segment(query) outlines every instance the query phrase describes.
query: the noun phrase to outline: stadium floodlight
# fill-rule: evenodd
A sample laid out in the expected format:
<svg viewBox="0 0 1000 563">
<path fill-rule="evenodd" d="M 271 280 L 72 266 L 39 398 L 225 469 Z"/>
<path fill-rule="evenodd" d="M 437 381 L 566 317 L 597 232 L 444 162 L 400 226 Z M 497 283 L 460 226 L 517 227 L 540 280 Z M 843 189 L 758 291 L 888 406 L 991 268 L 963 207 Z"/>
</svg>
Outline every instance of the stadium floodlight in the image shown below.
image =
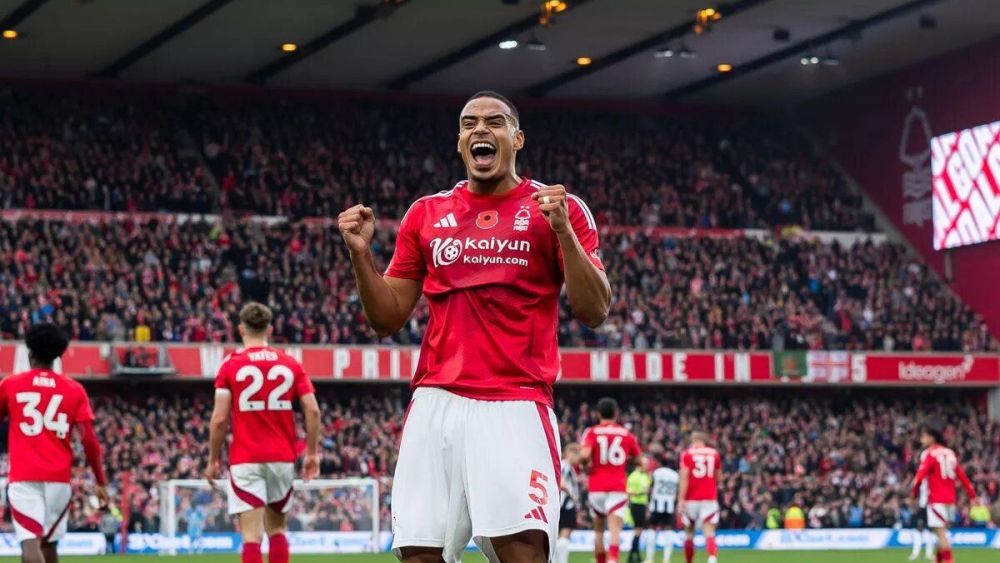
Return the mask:
<svg viewBox="0 0 1000 563">
<path fill-rule="evenodd" d="M 294 480 L 289 517 L 293 531 L 288 534 L 290 543 L 294 546 L 300 542 L 308 545 L 308 551 L 314 553 L 381 552 L 385 547 L 381 544 L 380 521 L 380 494 L 378 480 L 371 478 L 348 478 L 344 479 L 314 479 L 307 483 L 300 480 Z M 215 552 L 222 550 L 238 550 L 231 528 L 227 530 L 215 529 L 216 522 L 232 522 L 226 513 L 226 495 L 214 493 L 204 479 L 181 479 L 160 482 L 158 486 L 160 504 L 161 538 L 156 539 L 156 547 L 160 554 L 171 555 L 182 553 Z M 362 516 L 356 521 L 352 520 L 356 531 L 344 532 L 332 528 L 332 521 L 321 520 L 318 515 L 338 505 L 360 509 Z M 193 530 L 187 522 L 196 515 L 205 524 Z M 217 480 L 215 485 L 224 492 L 229 484 L 224 480 Z"/>
<path fill-rule="evenodd" d="M 511 38 L 499 41 L 498 47 L 503 50 L 509 50 L 514 49 L 518 46 L 518 42 L 516 39 Z"/>
<path fill-rule="evenodd" d="M 655 58 L 670 58 L 674 56 L 674 52 L 670 46 L 665 46 L 657 50 L 653 53 Z"/>
</svg>

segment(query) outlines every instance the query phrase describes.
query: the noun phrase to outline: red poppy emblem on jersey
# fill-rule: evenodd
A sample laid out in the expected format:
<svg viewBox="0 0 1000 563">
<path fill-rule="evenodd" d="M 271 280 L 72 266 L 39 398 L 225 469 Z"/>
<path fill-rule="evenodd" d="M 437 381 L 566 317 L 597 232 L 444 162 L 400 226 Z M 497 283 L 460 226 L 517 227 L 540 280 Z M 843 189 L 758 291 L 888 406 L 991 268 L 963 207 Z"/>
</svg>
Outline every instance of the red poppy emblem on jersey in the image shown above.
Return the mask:
<svg viewBox="0 0 1000 563">
<path fill-rule="evenodd" d="M 476 226 L 482 229 L 490 229 L 496 226 L 499 221 L 498 211 L 492 210 L 479 213 L 476 220 Z"/>
</svg>

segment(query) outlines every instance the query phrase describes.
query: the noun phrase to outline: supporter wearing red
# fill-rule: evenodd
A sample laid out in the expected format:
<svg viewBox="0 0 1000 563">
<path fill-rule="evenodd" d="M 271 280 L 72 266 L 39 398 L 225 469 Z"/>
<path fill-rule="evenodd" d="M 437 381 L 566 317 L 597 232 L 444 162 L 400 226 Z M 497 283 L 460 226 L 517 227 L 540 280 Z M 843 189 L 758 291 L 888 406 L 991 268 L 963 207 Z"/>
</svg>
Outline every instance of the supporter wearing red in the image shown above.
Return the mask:
<svg viewBox="0 0 1000 563">
<path fill-rule="evenodd" d="M 269 563 L 285 563 L 289 562 L 289 547 L 286 535 L 288 510 L 294 476 L 294 463 L 297 458 L 293 400 L 298 399 L 305 417 L 306 450 L 301 477 L 307 481 L 317 476 L 319 469 L 318 448 L 320 413 L 313 386 L 299 363 L 287 354 L 268 345 L 272 316 L 271 311 L 262 304 L 250 302 L 241 309 L 239 330 L 245 347 L 224 359 L 215 382 L 216 396 L 210 426 L 210 452 L 204 476 L 213 488 L 221 469 L 221 455 L 231 414 L 233 434 L 229 455 L 229 514 L 238 514 L 243 538 L 242 559 L 243 563 L 261 563 L 261 544 L 265 531 L 269 540 Z"/>
<path fill-rule="evenodd" d="M 585 430 L 581 439 L 581 458 L 588 467 L 588 502 L 592 511 L 595 534 L 595 556 L 597 563 L 618 563 L 620 550 L 620 536 L 628 503 L 626 466 L 629 461 L 639 457 L 641 452 L 636 439 L 629 430 L 617 422 L 619 411 L 618 403 L 608 396 L 597 401 L 598 424 Z M 604 543 L 604 529 L 610 530 L 610 543 L 606 550 Z"/>
<path fill-rule="evenodd" d="M 26 563 L 54 563 L 58 560 L 57 543 L 65 534 L 72 493 L 71 480 L 73 465 L 72 430 L 76 430 L 81 437 L 87 461 L 93 472 L 96 483 L 95 492 L 102 507 L 107 506 L 106 480 L 100 446 L 93 428 L 94 417 L 87 393 L 81 384 L 54 371 L 54 364 L 68 347 L 68 337 L 52 324 L 33 325 L 26 336 L 31 370 L 4 378 L 0 383 L 0 420 L 10 417 L 8 433 L 10 460 L 7 495 L 17 539 L 21 542 L 22 560 Z"/>
<path fill-rule="evenodd" d="M 457 144 L 469 177 L 448 191 L 418 199 L 402 219 L 395 252 L 383 278 L 370 253 L 376 222 L 371 208 L 359 204 L 339 215 L 339 227 L 350 250 L 360 296 L 370 324 L 382 335 L 397 332 L 409 318 L 422 293 L 427 299 L 430 314 L 412 384 L 414 393 L 400 447 L 393 488 L 394 552 L 405 561 L 459 561 L 471 535 L 491 560 L 551 560 L 556 543 L 559 509 L 559 449 L 551 388 L 559 369 L 557 333 L 559 296 L 564 283 L 571 311 L 580 321 L 594 328 L 606 319 L 611 292 L 599 258 L 597 224 L 584 203 L 559 185 L 547 186 L 516 175 L 515 158 L 526 142 L 514 105 L 494 91 L 473 94 L 460 114 Z"/>
<path fill-rule="evenodd" d="M 694 555 L 694 537 L 696 529 L 701 529 L 705 535 L 708 563 L 716 563 L 718 549 L 715 537 L 715 529 L 720 519 L 720 508 L 718 500 L 718 482 L 720 477 L 722 463 L 720 453 L 714 448 L 707 445 L 708 435 L 700 430 L 691 433 L 691 444 L 681 455 L 678 511 L 685 529 L 684 551 L 686 563 L 692 563 Z"/>
<path fill-rule="evenodd" d="M 973 506 L 979 503 L 970 480 L 961 465 L 955 451 L 946 446 L 944 436 L 944 427 L 942 422 L 934 420 L 925 424 L 921 431 L 920 440 L 925 449 L 921 454 L 921 462 L 913 482 L 911 495 L 915 498 L 919 495 L 922 483 L 926 480 L 928 488 L 927 524 L 937 536 L 937 548 L 936 559 L 937 563 L 953 563 L 954 557 L 947 530 L 954 523 L 957 497 L 956 490 L 956 481 L 960 481 Z"/>
</svg>

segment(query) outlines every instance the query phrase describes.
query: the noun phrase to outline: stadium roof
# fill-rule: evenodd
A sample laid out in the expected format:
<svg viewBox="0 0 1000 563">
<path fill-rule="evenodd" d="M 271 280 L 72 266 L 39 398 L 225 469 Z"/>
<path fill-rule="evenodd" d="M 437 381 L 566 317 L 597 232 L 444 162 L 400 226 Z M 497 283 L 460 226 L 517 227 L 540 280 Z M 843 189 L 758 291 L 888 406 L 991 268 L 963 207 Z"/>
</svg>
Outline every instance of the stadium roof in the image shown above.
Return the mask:
<svg viewBox="0 0 1000 563">
<path fill-rule="evenodd" d="M 713 3 L 707 0 L 566 0 L 566 8 L 546 27 L 538 24 L 542 0 L 287 0 L 0 0 L 0 29 L 17 31 L 17 39 L 0 39 L 0 76 L 50 78 L 118 78 L 131 81 L 253 82 L 282 87 L 313 87 L 352 90 L 392 89 L 459 94 L 490 87 L 512 94 L 590 98 L 669 98 L 687 101 L 738 103 L 781 103 L 803 99 L 997 35 L 1000 19 L 995 0 L 733 0 Z M 702 35 L 691 31 L 699 9 L 715 8 L 723 15 Z M 504 39 L 518 40 L 518 47 L 503 51 L 497 44 Z M 286 54 L 278 46 L 295 42 L 297 50 Z M 576 65 L 580 56 L 593 58 L 590 66 Z M 734 66 L 728 74 L 716 70 L 722 62 Z M 783 41 L 775 30 L 789 32 Z M 679 56 L 686 48 L 694 57 Z"/>
</svg>

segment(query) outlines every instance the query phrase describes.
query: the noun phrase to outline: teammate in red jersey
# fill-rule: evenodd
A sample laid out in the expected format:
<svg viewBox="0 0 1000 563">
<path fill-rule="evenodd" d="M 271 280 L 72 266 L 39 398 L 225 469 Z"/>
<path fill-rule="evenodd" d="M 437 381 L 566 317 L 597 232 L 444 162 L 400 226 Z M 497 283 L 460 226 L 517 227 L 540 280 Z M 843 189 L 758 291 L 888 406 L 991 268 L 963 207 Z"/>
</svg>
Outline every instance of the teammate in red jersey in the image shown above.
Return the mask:
<svg viewBox="0 0 1000 563">
<path fill-rule="evenodd" d="M 589 464 L 588 500 L 593 516 L 593 524 L 595 532 L 595 557 L 597 563 L 617 563 L 619 559 L 620 537 L 628 502 L 626 483 L 627 479 L 626 465 L 628 461 L 639 457 L 641 452 L 638 442 L 629 430 L 617 423 L 618 405 L 614 399 L 606 397 L 599 400 L 597 404 L 599 424 L 586 429 L 581 440 L 581 458 Z M 605 527 L 610 531 L 610 544 L 605 551 L 604 538 Z"/>
<path fill-rule="evenodd" d="M 377 269 L 369 247 L 376 227 L 372 208 L 356 205 L 339 215 L 339 226 L 350 254 L 367 320 L 380 336 L 392 334 L 403 326 L 423 292 L 431 310 L 413 380 L 414 395 L 406 416 L 392 492 L 393 551 L 405 561 L 459 561 L 471 535 L 490 559 L 508 562 L 550 560 L 556 541 L 559 512 L 560 447 L 552 403 L 552 387 L 560 368 L 557 344 L 558 302 L 564 281 L 572 312 L 584 325 L 597 326 L 606 318 L 610 304 L 610 289 L 599 257 L 597 225 L 584 203 L 559 185 L 549 186 L 516 175 L 515 156 L 526 144 L 515 106 L 495 92 L 480 92 L 472 96 L 461 111 L 456 149 L 465 163 L 468 178 L 450 190 L 418 199 L 405 214 L 399 227 L 394 255 L 384 276 Z"/>
<path fill-rule="evenodd" d="M 302 469 L 302 478 L 307 481 L 319 474 L 318 445 L 320 412 L 311 383 L 298 361 L 281 351 L 268 346 L 272 315 L 268 308 L 258 303 L 249 303 L 241 309 L 239 330 L 244 347 L 226 358 L 220 367 L 215 384 L 216 392 L 215 405 L 210 424 L 210 456 L 204 477 L 214 487 L 221 470 L 221 456 L 231 414 L 233 438 L 230 446 L 228 500 L 230 514 L 238 514 L 243 541 L 242 562 L 260 563 L 263 533 L 269 537 L 268 560 L 272 563 L 288 563 L 289 547 L 286 535 L 287 515 L 294 477 L 294 463 L 297 458 L 293 399 L 298 399 L 304 415 L 306 435 L 306 453 Z"/>
<path fill-rule="evenodd" d="M 703 532 L 706 540 L 706 551 L 708 555 L 707 563 L 716 563 L 718 550 L 715 537 L 715 528 L 720 519 L 717 491 L 717 485 L 721 472 L 721 456 L 717 450 L 707 445 L 708 437 L 706 433 L 696 430 L 691 436 L 691 445 L 681 455 L 678 511 L 685 529 L 684 555 L 686 563 L 692 563 L 694 555 L 694 537 L 696 529 L 700 528 Z"/>
<path fill-rule="evenodd" d="M 927 524 L 934 532 L 938 538 L 936 559 L 937 563 L 953 563 L 954 558 L 947 532 L 950 523 L 954 521 L 956 498 L 956 478 L 961 483 L 974 506 L 978 501 L 972 485 L 953 450 L 945 446 L 943 434 L 943 425 L 935 421 L 927 424 L 921 429 L 920 440 L 925 449 L 921 454 L 921 462 L 912 486 L 912 495 L 916 498 L 919 494 L 921 485 L 926 478 L 929 491 L 927 510 Z"/>
<path fill-rule="evenodd" d="M 10 420 L 8 432 L 9 470 L 7 495 L 16 535 L 22 546 L 22 561 L 33 563 L 53 563 L 58 561 L 56 546 L 67 530 L 66 518 L 72 494 L 70 483 L 73 464 L 73 450 L 71 432 L 74 428 L 81 437 L 87 461 L 93 472 L 96 483 L 95 493 L 102 507 L 107 506 L 106 480 L 99 443 L 92 425 L 94 418 L 87 393 L 81 384 L 53 370 L 53 364 L 68 348 L 69 338 L 53 324 L 34 325 L 25 336 L 31 370 L 4 378 L 0 383 L 0 421 L 9 416 Z"/>
</svg>

